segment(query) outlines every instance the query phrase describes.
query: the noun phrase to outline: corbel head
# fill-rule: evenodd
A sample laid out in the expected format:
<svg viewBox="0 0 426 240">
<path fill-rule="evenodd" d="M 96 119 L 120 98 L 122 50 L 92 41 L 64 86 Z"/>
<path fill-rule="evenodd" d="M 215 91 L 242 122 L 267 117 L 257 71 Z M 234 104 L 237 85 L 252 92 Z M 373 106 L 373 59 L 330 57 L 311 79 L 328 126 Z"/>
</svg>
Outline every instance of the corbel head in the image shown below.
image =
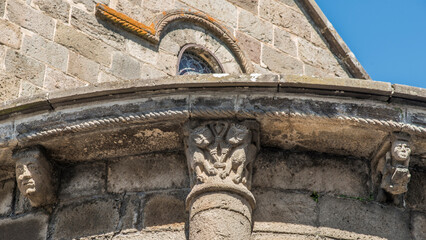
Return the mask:
<svg viewBox="0 0 426 240">
<path fill-rule="evenodd" d="M 394 163 L 399 163 L 399 164 L 403 163 L 407 163 L 410 159 L 410 155 L 412 151 L 410 144 L 410 137 L 408 134 L 400 133 L 395 133 L 392 135 L 391 142 L 392 142 L 391 149 L 391 154 L 392 158 L 394 161 Z"/>
<path fill-rule="evenodd" d="M 13 156 L 16 162 L 16 178 L 19 189 L 22 194 L 29 199 L 32 206 L 35 207 L 52 204 L 56 201 L 56 185 L 54 181 L 54 173 L 53 168 L 49 161 L 47 160 L 43 150 L 39 147 L 31 147 L 33 148 L 28 148 L 17 151 Z"/>
</svg>

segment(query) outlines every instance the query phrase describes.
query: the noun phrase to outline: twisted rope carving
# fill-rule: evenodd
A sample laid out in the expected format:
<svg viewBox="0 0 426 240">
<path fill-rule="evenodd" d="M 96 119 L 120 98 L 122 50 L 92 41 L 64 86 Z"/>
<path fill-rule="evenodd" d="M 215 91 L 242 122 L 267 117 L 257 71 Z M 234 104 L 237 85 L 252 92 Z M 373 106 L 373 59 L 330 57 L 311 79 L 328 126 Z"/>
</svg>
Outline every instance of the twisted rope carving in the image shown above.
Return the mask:
<svg viewBox="0 0 426 240">
<path fill-rule="evenodd" d="M 132 124 L 140 122 L 146 122 L 157 119 L 181 118 L 185 119 L 194 118 L 211 118 L 215 119 L 240 117 L 241 118 L 258 119 L 265 118 L 278 120 L 282 120 L 288 118 L 297 118 L 317 120 L 319 119 L 326 120 L 336 120 L 344 122 L 351 122 L 355 124 L 366 125 L 373 125 L 393 130 L 404 131 L 420 134 L 426 134 L 426 128 L 410 124 L 403 123 L 390 120 L 382 120 L 350 116 L 342 116 L 344 115 L 330 117 L 330 116 L 308 113 L 279 111 L 273 110 L 268 111 L 262 110 L 243 109 L 239 110 L 229 109 L 195 108 L 190 111 L 184 110 L 171 110 L 154 112 L 109 118 L 94 120 L 89 121 L 64 127 L 51 129 L 29 134 L 21 135 L 18 140 L 23 141 L 27 141 L 67 133 L 81 132 L 101 128 L 124 124 Z"/>
<path fill-rule="evenodd" d="M 215 19 L 207 15 L 200 12 L 194 12 L 183 10 L 177 10 L 161 13 L 149 27 L 125 15 L 114 10 L 103 4 L 97 3 L 97 14 L 102 18 L 120 26 L 126 30 L 135 34 L 155 44 L 159 43 L 161 35 L 167 25 L 175 21 L 188 21 L 204 27 L 213 33 L 228 46 L 232 53 L 235 55 L 243 73 L 249 73 L 253 72 L 251 62 L 247 60 L 246 55 L 230 32 Z"/>
</svg>

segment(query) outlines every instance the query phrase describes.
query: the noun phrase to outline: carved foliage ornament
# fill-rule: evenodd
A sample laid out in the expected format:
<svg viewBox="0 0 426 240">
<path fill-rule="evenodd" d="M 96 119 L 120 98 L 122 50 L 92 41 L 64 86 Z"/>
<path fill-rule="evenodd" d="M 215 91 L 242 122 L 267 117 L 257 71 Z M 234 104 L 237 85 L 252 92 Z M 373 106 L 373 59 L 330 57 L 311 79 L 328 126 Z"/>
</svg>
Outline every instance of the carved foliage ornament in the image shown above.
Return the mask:
<svg viewBox="0 0 426 240">
<path fill-rule="evenodd" d="M 254 122 L 235 123 L 226 121 L 216 121 L 212 122 L 208 122 L 194 128 L 189 129 L 187 133 L 187 138 L 185 142 L 187 159 L 192 178 L 192 184 L 213 183 L 227 183 L 241 185 L 250 188 L 252 164 L 256 157 L 258 150 L 258 141 L 257 124 Z"/>
</svg>

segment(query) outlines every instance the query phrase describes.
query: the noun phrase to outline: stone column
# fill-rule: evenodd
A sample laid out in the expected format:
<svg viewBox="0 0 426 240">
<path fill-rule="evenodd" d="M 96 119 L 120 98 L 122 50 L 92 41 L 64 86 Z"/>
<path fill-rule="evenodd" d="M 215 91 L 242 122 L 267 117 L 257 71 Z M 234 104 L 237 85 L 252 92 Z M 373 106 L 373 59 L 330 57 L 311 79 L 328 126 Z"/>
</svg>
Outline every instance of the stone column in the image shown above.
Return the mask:
<svg viewBox="0 0 426 240">
<path fill-rule="evenodd" d="M 251 121 L 239 122 L 225 121 L 193 122 L 188 123 L 185 140 L 186 153 L 191 179 L 192 190 L 186 199 L 186 206 L 189 213 L 189 239 L 250 239 L 252 227 L 252 211 L 255 206 L 255 199 L 250 191 L 252 164 L 256 157 L 259 147 L 258 123 Z"/>
</svg>

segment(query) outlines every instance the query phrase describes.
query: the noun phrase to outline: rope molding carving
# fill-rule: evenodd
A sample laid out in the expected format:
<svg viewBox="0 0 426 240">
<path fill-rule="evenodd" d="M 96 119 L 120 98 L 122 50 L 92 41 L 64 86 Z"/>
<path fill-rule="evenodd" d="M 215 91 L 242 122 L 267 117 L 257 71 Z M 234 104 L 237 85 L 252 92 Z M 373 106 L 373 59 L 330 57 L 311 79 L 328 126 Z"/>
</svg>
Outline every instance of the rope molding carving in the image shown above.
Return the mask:
<svg viewBox="0 0 426 240">
<path fill-rule="evenodd" d="M 246 55 L 238 43 L 238 42 L 226 28 L 219 23 L 219 21 L 201 12 L 197 12 L 188 10 L 176 10 L 166 11 L 157 16 L 154 21 L 148 26 L 133 19 L 126 15 L 116 11 L 114 9 L 110 8 L 104 4 L 98 3 L 96 7 L 96 14 L 100 17 L 115 24 L 120 26 L 126 30 L 135 34 L 151 42 L 156 45 L 160 42 L 161 35 L 166 27 L 171 23 L 175 21 L 186 21 L 191 22 L 206 28 L 216 35 L 219 39 L 223 41 L 226 45 L 236 57 L 238 62 L 242 69 L 243 73 L 250 73 L 254 71 L 250 61 L 247 60 Z"/>
<path fill-rule="evenodd" d="M 132 124 L 152 121 L 150 120 L 161 119 L 179 118 L 183 119 L 198 118 L 231 118 L 235 117 L 252 119 L 271 118 L 269 119 L 282 120 L 292 118 L 334 120 L 363 125 L 373 125 L 395 131 L 403 131 L 421 134 L 426 134 L 426 128 L 410 124 L 403 123 L 390 120 L 383 120 L 342 115 L 330 117 L 330 116 L 315 114 L 309 114 L 297 112 L 275 111 L 249 110 L 246 109 L 237 111 L 232 109 L 196 108 L 190 111 L 178 109 L 144 113 L 110 118 L 105 118 L 96 120 L 92 120 L 64 127 L 51 129 L 33 133 L 19 135 L 17 140 L 21 142 L 30 141 L 62 134 L 80 132 L 122 124 Z"/>
</svg>

